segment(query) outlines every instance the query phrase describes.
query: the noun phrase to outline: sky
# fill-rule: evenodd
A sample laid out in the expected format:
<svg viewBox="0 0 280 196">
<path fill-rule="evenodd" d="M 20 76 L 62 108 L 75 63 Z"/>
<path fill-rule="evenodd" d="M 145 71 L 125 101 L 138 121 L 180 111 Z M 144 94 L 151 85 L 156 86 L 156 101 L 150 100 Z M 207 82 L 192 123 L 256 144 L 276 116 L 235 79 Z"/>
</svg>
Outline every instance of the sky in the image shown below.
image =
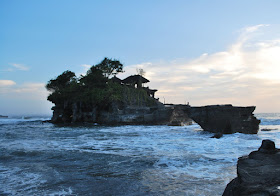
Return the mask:
<svg viewBox="0 0 280 196">
<path fill-rule="evenodd" d="M 143 68 L 146 73 L 145 77 L 151 81 L 146 85 L 153 89 L 158 89 L 156 95 L 163 103 L 189 103 L 193 106 L 199 106 L 217 104 L 232 104 L 238 106 L 256 106 L 256 113 L 269 112 L 280 112 L 280 14 L 279 10 L 280 1 L 276 0 L 263 1 L 259 0 L 237 0 L 233 1 L 213 0 L 144 0 L 140 1 L 128 0 L 101 0 L 58 0 L 0 0 L 0 114 L 4 115 L 51 114 L 52 104 L 46 100 L 49 93 L 45 88 L 45 84 L 51 79 L 55 78 L 66 70 L 71 70 L 78 76 L 85 73 L 89 67 L 98 63 L 105 57 L 121 60 L 124 65 L 125 73 L 118 75 L 122 79 L 136 73 L 136 68 Z"/>
</svg>

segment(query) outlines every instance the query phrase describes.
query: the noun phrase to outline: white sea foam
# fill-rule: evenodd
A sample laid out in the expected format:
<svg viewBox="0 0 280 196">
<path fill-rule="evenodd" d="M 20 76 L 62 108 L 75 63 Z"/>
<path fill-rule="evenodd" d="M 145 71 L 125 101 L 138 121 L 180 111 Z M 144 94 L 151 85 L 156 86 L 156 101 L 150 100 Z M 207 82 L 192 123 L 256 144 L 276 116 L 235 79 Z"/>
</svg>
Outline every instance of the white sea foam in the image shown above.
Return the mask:
<svg viewBox="0 0 280 196">
<path fill-rule="evenodd" d="M 10 117 L 8 118 L 0 118 L 0 125 L 11 124 L 15 124 L 27 122 L 40 122 L 48 120 L 50 120 L 50 117 L 27 117 L 29 118 L 21 117 Z"/>
<path fill-rule="evenodd" d="M 63 189 L 59 191 L 53 192 L 55 193 L 50 193 L 49 196 L 70 196 L 68 195 L 74 196 L 78 194 L 73 194 L 73 192 L 70 186 L 69 188 L 65 190 L 66 189 Z"/>
</svg>

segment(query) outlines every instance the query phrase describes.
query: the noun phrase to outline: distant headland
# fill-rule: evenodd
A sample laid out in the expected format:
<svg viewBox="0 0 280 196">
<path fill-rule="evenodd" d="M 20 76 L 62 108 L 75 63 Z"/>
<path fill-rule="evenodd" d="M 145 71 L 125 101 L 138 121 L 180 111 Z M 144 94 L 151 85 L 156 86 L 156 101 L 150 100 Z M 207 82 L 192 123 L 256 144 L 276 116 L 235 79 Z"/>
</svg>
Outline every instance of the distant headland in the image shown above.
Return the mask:
<svg viewBox="0 0 280 196">
<path fill-rule="evenodd" d="M 236 132 L 251 133 L 257 133 L 260 121 L 255 118 L 253 114 L 255 107 L 235 107 L 231 105 L 223 105 L 199 107 L 192 107 L 188 104 L 186 105 L 178 104 L 180 105 L 171 104 L 165 105 L 155 98 L 156 89 L 151 89 L 143 85 L 150 81 L 144 77 L 142 69 L 137 75 L 132 75 L 122 80 L 116 76 L 119 73 L 123 72 L 123 64 L 117 60 L 108 58 L 104 58 L 100 63 L 91 67 L 84 76 L 76 77 L 75 73 L 68 70 L 64 72 L 56 78 L 49 81 L 46 86 L 47 90 L 51 92 L 47 99 L 56 105 L 52 108 L 53 112 L 51 123 L 61 123 L 65 124 L 72 123 L 94 123 L 110 125 L 133 124 L 143 124 L 156 125 L 160 124 L 175 125 L 182 125 L 191 124 L 193 120 L 199 124 L 204 130 L 216 133 L 232 133 Z"/>
</svg>

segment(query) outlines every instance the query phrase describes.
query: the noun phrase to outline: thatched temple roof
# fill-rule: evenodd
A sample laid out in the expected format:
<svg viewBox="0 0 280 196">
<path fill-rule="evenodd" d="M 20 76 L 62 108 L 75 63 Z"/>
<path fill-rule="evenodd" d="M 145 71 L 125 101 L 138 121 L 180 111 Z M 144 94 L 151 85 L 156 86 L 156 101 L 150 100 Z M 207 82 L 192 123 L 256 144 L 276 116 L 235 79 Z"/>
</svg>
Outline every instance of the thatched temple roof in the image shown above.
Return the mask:
<svg viewBox="0 0 280 196">
<path fill-rule="evenodd" d="M 123 80 L 121 81 L 126 84 L 130 84 L 137 83 L 139 81 L 142 83 L 146 83 L 150 82 L 149 80 L 145 78 L 140 75 L 134 75 L 130 76 L 126 78 Z"/>
<path fill-rule="evenodd" d="M 113 83 L 114 82 L 120 84 L 122 83 L 122 80 L 119 78 L 115 76 L 110 79 Z"/>
</svg>

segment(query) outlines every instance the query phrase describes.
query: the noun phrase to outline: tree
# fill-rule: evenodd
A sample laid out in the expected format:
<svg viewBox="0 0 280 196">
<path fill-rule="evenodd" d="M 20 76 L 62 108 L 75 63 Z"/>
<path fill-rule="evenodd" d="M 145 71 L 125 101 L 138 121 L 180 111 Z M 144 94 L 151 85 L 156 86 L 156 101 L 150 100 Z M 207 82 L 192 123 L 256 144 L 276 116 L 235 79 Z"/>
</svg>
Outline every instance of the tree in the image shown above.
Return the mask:
<svg viewBox="0 0 280 196">
<path fill-rule="evenodd" d="M 121 91 L 117 85 L 118 84 L 112 84 L 109 82 L 109 77 L 118 73 L 123 72 L 123 66 L 118 60 L 114 60 L 105 58 L 100 63 L 91 67 L 87 72 L 85 76 L 81 76 L 78 81 L 74 73 L 68 70 L 64 72 L 56 78 L 49 81 L 46 86 L 47 90 L 52 93 L 48 96 L 48 100 L 54 103 L 60 107 L 64 107 L 65 103 L 70 104 L 78 101 L 86 104 L 93 105 L 105 105 L 111 101 L 116 99 L 120 99 Z"/>
<path fill-rule="evenodd" d="M 106 78 L 110 78 L 113 74 L 114 77 L 116 74 L 124 72 L 123 69 L 123 64 L 119 61 L 114 59 L 114 60 L 107 58 L 106 56 L 100 63 L 95 66 L 97 69 L 101 70 L 103 74 Z"/>
<path fill-rule="evenodd" d="M 93 66 L 86 72 L 88 73 L 79 80 L 82 85 L 87 88 L 89 88 L 96 87 L 101 88 L 105 86 L 108 79 L 104 76 L 103 72 L 95 66 Z"/>
<path fill-rule="evenodd" d="M 78 86 L 76 78 L 75 73 L 68 70 L 64 72 L 55 79 L 50 80 L 47 84 L 46 87 L 48 91 L 53 92 L 48 96 L 48 100 L 54 103 L 61 103 L 67 99 L 71 98 L 78 88 Z"/>
<path fill-rule="evenodd" d="M 75 84 L 76 82 L 76 78 L 75 73 L 68 70 L 66 71 L 65 71 L 55 79 L 50 80 L 47 84 L 46 86 L 47 90 L 52 92 L 57 91 L 59 91 L 63 89 L 67 86 L 74 82 Z"/>
</svg>

